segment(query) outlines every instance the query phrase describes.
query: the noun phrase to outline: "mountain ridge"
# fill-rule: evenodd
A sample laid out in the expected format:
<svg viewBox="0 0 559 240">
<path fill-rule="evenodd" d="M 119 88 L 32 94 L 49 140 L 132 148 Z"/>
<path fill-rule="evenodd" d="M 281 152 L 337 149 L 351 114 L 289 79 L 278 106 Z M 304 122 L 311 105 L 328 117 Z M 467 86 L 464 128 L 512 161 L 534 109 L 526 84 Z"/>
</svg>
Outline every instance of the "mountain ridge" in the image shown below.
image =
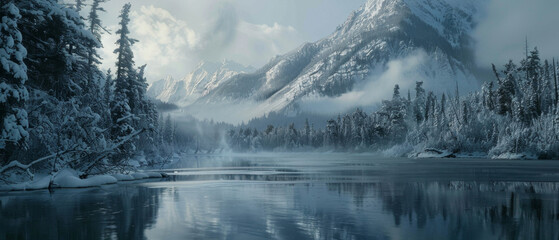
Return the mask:
<svg viewBox="0 0 559 240">
<path fill-rule="evenodd" d="M 390 67 L 390 63 L 412 56 L 420 50 L 426 53 L 421 63 L 407 75 L 415 79 L 394 79 L 394 83 L 409 84 L 415 81 L 424 81 L 426 87 L 446 91 L 454 90 L 457 86 L 467 91 L 479 88 L 481 83 L 473 52 L 474 42 L 470 34 L 475 27 L 476 19 L 484 5 L 482 0 L 465 1 L 451 0 L 369 0 L 359 9 L 355 11 L 331 34 L 322 39 L 312 43 L 306 43 L 288 53 L 275 57 L 262 67 L 252 72 L 246 72 L 234 75 L 226 81 L 221 82 L 195 100 L 189 105 L 239 104 L 251 101 L 252 113 L 249 118 L 260 116 L 273 111 L 294 110 L 299 112 L 298 106 L 302 99 L 310 97 L 325 97 L 334 98 L 356 90 L 355 87 L 370 82 L 374 83 L 381 74 L 376 73 L 385 71 Z"/>
<path fill-rule="evenodd" d="M 165 102 L 170 102 L 182 106 L 188 105 L 224 82 L 228 81 L 232 77 L 237 74 L 245 72 L 253 71 L 253 68 L 249 66 L 245 66 L 236 62 L 228 60 L 224 60 L 221 62 L 201 61 L 195 68 L 194 70 L 182 79 L 176 80 L 170 76 L 155 82 L 150 85 L 147 92 L 148 96 L 158 99 Z"/>
</svg>

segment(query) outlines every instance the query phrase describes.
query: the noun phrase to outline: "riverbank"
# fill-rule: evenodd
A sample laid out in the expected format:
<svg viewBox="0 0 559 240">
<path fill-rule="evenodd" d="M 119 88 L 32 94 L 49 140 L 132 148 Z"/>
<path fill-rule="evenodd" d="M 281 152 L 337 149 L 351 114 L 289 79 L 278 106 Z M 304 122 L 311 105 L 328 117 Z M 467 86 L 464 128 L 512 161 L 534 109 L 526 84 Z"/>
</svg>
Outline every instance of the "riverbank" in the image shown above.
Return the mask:
<svg viewBox="0 0 559 240">
<path fill-rule="evenodd" d="M 165 173 L 154 172 L 150 171 L 137 172 L 128 174 L 96 175 L 89 176 L 85 179 L 81 179 L 76 171 L 71 169 L 65 169 L 53 175 L 41 174 L 35 176 L 33 180 L 25 182 L 12 184 L 0 185 L 0 191 L 25 191 L 46 189 L 53 188 L 81 188 L 96 187 L 109 184 L 115 184 L 121 181 L 131 181 L 155 178 L 161 178 L 166 177 Z"/>
</svg>

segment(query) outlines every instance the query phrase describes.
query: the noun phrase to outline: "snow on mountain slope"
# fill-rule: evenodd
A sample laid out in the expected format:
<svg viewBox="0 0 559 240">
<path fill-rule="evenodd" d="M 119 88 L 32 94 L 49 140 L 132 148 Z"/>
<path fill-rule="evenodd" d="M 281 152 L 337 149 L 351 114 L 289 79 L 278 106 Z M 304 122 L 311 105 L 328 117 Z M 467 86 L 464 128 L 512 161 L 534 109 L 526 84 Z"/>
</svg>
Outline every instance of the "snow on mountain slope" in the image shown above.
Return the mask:
<svg viewBox="0 0 559 240">
<path fill-rule="evenodd" d="M 203 96 L 221 84 L 227 81 L 237 74 L 252 71 L 252 67 L 246 67 L 235 62 L 225 60 L 221 63 L 209 62 L 200 62 L 194 71 L 190 73 L 184 78 L 180 80 L 175 80 L 171 77 L 157 81 L 150 85 L 147 92 L 148 95 L 163 101 L 173 103 L 182 106 L 188 105 L 195 101 L 200 97 Z"/>
<path fill-rule="evenodd" d="M 467 88 L 472 88 L 477 86 L 469 33 L 475 25 L 474 19 L 483 1 L 433 0 L 370 0 L 360 9 L 351 14 L 347 21 L 328 37 L 315 43 L 308 43 L 288 54 L 277 57 L 265 66 L 253 73 L 237 75 L 229 81 L 220 85 L 196 102 L 199 103 L 214 103 L 222 101 L 236 101 L 248 99 L 262 103 L 264 107 L 271 107 L 267 111 L 279 110 L 285 108 L 304 96 L 312 94 L 323 96 L 337 96 L 352 90 L 354 85 L 360 81 L 367 80 L 373 69 L 384 66 L 392 60 L 404 57 L 419 49 L 425 50 L 429 56 L 425 65 L 430 66 L 423 74 L 428 81 L 430 77 L 434 80 L 426 83 L 426 87 L 443 85 L 447 89 L 455 88 L 456 82 Z M 444 82 L 435 82 L 437 75 L 448 77 Z"/>
<path fill-rule="evenodd" d="M 329 36 L 314 43 L 307 43 L 292 52 L 276 57 L 263 67 L 251 73 L 239 74 L 232 77 L 228 81 L 222 82 L 199 98 L 193 105 L 241 104 L 258 105 L 250 109 L 251 117 L 256 117 L 272 111 L 291 110 L 299 111 L 300 99 L 307 99 L 311 96 L 334 99 L 364 86 L 375 86 L 383 72 L 388 70 L 390 63 L 412 56 L 422 50 L 426 55 L 418 65 L 398 78 L 391 78 L 390 84 L 409 85 L 415 81 L 424 81 L 426 88 L 434 90 L 439 93 L 453 90 L 458 86 L 464 91 L 476 89 L 480 83 L 473 55 L 473 42 L 469 34 L 475 26 L 477 17 L 486 2 L 479 0 L 369 0 L 364 6 L 350 15 L 348 19 Z M 391 87 L 384 89 L 385 96 L 378 97 L 390 97 Z M 369 102 L 360 104 L 373 104 Z"/>
</svg>

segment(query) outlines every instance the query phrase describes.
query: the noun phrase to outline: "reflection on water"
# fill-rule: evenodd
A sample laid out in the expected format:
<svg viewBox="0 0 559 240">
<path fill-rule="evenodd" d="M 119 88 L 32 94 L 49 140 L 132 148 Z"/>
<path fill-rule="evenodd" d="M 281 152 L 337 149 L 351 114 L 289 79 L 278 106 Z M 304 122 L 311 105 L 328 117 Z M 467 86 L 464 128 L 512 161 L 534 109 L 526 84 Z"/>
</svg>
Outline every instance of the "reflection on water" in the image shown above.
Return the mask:
<svg viewBox="0 0 559 240">
<path fill-rule="evenodd" d="M 554 162 L 523 162 L 480 160 L 439 160 L 373 159 L 369 156 L 299 158 L 285 157 L 216 159 L 188 159 L 166 171 L 172 175 L 167 180 L 120 184 L 92 189 L 76 189 L 22 193 L 0 193 L 0 239 L 559 239 L 559 177 L 555 172 L 559 164 Z"/>
<path fill-rule="evenodd" d="M 37 191 L 30 193 L 16 193 L 0 197 L 0 239 L 139 239 L 143 239 L 145 230 L 155 223 L 159 207 L 161 189 L 142 188 L 135 186 L 108 186 L 101 188 L 89 189 L 57 190 L 51 193 L 47 191 Z"/>
</svg>

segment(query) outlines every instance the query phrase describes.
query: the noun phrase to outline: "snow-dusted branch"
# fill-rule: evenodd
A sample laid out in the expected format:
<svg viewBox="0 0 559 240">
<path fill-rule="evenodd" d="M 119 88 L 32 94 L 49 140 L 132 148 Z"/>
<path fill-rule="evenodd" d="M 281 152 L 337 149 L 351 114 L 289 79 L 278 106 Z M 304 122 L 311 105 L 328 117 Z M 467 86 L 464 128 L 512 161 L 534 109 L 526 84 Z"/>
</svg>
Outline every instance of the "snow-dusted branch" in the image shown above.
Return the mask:
<svg viewBox="0 0 559 240">
<path fill-rule="evenodd" d="M 114 153 L 115 150 L 121 146 L 134 138 L 144 132 L 144 129 L 133 132 L 129 135 L 125 137 L 119 142 L 104 150 L 100 152 L 95 153 L 89 156 L 97 155 L 98 156 L 94 156 L 93 160 L 84 168 L 84 172 L 86 172 L 86 173 L 91 169 L 100 161 L 109 155 L 113 153 Z"/>
<path fill-rule="evenodd" d="M 72 149 L 66 150 L 55 153 L 38 159 L 28 164 L 24 164 L 16 160 L 9 163 L 0 169 L 0 175 L 6 171 L 12 168 L 19 168 L 23 170 L 27 171 L 30 176 L 34 176 L 29 170 L 33 165 L 55 158 L 62 155 L 74 152 L 80 152 L 74 148 Z M 112 153 L 119 147 L 131 140 L 135 137 L 141 134 L 144 130 L 143 129 L 134 132 L 131 134 L 125 137 L 119 142 L 108 148 L 102 151 L 94 154 L 98 155 L 95 158 L 86 169 L 91 168 L 96 163 L 108 155 Z"/>
<path fill-rule="evenodd" d="M 27 171 L 34 165 L 42 162 L 56 157 L 65 154 L 72 152 L 77 152 L 77 150 L 73 149 L 69 149 L 71 150 L 66 150 L 49 155 L 38 159 L 28 164 L 23 164 L 20 162 L 16 160 L 13 161 L 4 166 L 5 167 L 0 168 L 0 174 L 1 174 L 7 170 L 13 168 L 19 168 Z M 33 176 L 32 174 L 29 175 Z"/>
</svg>

